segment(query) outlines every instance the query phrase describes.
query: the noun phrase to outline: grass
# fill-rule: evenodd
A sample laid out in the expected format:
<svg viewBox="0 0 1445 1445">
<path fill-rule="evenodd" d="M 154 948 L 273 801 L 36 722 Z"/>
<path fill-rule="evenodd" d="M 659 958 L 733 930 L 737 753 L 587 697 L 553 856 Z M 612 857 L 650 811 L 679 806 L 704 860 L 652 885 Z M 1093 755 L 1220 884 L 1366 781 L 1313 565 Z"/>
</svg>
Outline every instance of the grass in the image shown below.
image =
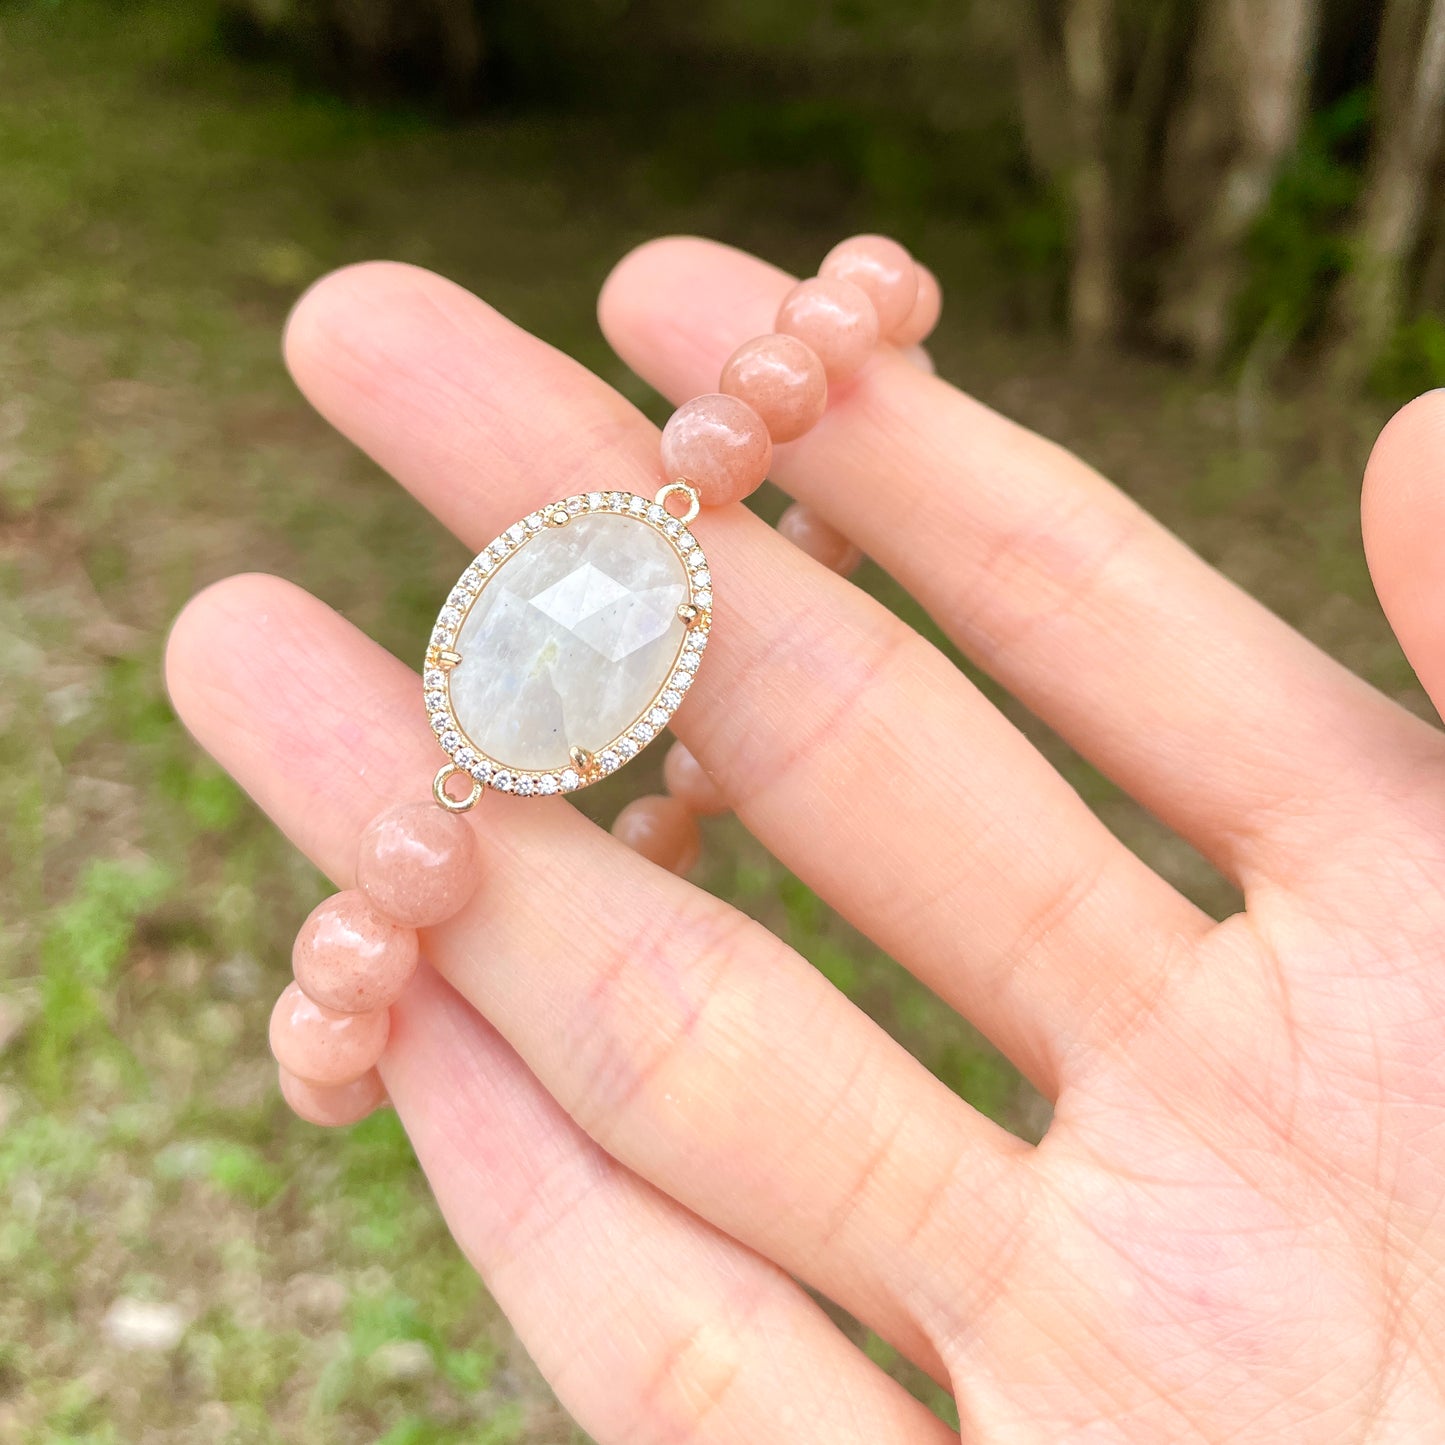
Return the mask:
<svg viewBox="0 0 1445 1445">
<path fill-rule="evenodd" d="M 580 115 L 513 113 L 444 130 L 405 111 L 361 112 L 216 55 L 204 9 L 16 3 L 0 14 L 0 554 L 0 970 L 0 1441 L 415 1442 L 561 1442 L 579 1439 L 448 1239 L 392 1116 L 326 1139 L 292 1122 L 273 1094 L 263 1026 L 296 926 L 323 886 L 182 733 L 161 693 L 158 662 L 168 620 L 192 590 L 229 571 L 261 567 L 290 574 L 407 656 L 458 569 L 460 548 L 304 409 L 280 369 L 276 335 L 296 292 L 330 266 L 383 253 L 446 270 L 655 409 L 606 350 L 591 319 L 596 285 L 625 247 L 659 229 L 703 229 L 803 266 L 840 231 L 893 217 L 888 164 L 856 193 L 823 180 L 808 146 L 769 170 L 710 152 L 716 186 L 690 186 L 684 139 L 642 154 Z M 1047 335 L 1005 329 L 979 276 L 1000 239 L 916 215 L 907 223 L 961 301 L 937 342 L 942 370 L 1098 462 L 1243 583 L 1410 706 L 1426 706 L 1375 610 L 1359 555 L 1355 502 L 1359 463 L 1377 414 L 1194 382 L 1142 359 L 1102 371 L 1073 367 Z M 1041 1105 L 979 1040 L 725 819 L 712 828 L 703 882 L 769 923 L 967 1099 L 1026 1135 L 1042 1129 Z M 1201 861 L 1000 697 L 1114 829 L 1209 908 L 1228 909 L 1232 895 Z M 101 1321 L 117 1295 L 175 1305 L 187 1326 L 173 1354 L 123 1355 L 106 1343 Z M 925 627 L 890 581 L 870 572 L 865 582 Z M 928 1390 L 874 1340 L 874 1357 Z"/>
</svg>

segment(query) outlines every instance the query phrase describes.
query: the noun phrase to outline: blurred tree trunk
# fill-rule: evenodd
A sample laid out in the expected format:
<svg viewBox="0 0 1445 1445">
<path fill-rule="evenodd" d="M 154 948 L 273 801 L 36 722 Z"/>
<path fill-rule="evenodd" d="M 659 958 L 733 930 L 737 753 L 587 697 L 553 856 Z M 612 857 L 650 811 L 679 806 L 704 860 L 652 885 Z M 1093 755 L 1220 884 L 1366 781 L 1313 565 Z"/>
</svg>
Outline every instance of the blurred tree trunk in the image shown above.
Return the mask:
<svg viewBox="0 0 1445 1445">
<path fill-rule="evenodd" d="M 1338 300 L 1339 343 L 1335 357 L 1337 377 L 1358 382 L 1378 358 L 1404 314 L 1409 266 L 1418 249 L 1441 138 L 1442 109 L 1445 105 L 1445 0 L 1389 0 L 1382 23 L 1375 81 L 1377 118 L 1354 241 L 1351 270 L 1341 287 Z"/>
<path fill-rule="evenodd" d="M 1084 350 L 1095 350 L 1115 343 L 1123 321 L 1118 281 L 1116 201 L 1111 164 L 1111 110 L 1116 82 L 1115 17 L 1113 0 L 1066 0 L 1063 19 L 1063 58 L 1073 110 L 1073 151 L 1070 180 L 1074 232 L 1070 285 L 1070 321 L 1074 342 Z"/>
<path fill-rule="evenodd" d="M 1229 338 L 1230 320 L 1241 277 L 1243 243 L 1268 202 L 1279 168 L 1298 140 L 1319 17 L 1320 0 L 1207 0 L 1200 21 L 1188 88 L 1169 130 L 1163 181 L 1165 205 L 1177 249 L 1163 277 L 1164 296 L 1155 321 L 1163 336 L 1204 362 L 1217 362 Z"/>
<path fill-rule="evenodd" d="M 1069 323 L 1074 342 L 1087 351 L 1115 342 L 1123 321 L 1118 282 L 1118 234 L 1111 158 L 1116 67 L 1114 0 L 1025 0 L 1020 54 L 1020 89 L 1025 139 L 1036 168 L 1058 186 L 1068 201 L 1070 225 Z"/>
</svg>

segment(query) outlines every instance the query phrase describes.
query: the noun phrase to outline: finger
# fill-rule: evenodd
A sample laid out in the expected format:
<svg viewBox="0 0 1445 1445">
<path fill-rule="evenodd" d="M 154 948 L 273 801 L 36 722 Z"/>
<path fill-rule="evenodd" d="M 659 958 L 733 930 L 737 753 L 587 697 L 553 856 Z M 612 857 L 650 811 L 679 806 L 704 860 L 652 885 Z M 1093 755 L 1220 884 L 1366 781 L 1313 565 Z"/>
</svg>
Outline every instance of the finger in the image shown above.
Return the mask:
<svg viewBox="0 0 1445 1445">
<path fill-rule="evenodd" d="M 959 1007 L 1048 1093 L 1055 1088 L 1064 1049 L 1106 1033 L 1115 1017 L 1135 1013 L 1134 995 L 1180 933 L 1203 928 L 1203 918 L 1117 843 L 1034 749 L 951 664 L 876 602 L 814 564 L 739 507 L 708 515 L 705 534 L 720 601 L 707 663 L 676 722 L 748 826 L 774 853 L 923 980 Z M 475 547 L 546 498 L 593 486 L 651 491 L 659 483 L 657 431 L 602 382 L 455 286 L 411 268 L 366 267 L 324 280 L 299 306 L 288 330 L 288 360 L 309 399 Z"/>
<path fill-rule="evenodd" d="M 503 1040 L 456 994 L 425 967 L 393 1011 L 393 1034 L 383 1065 L 386 1082 L 450 1228 L 566 1407 L 601 1445 L 675 1441 L 714 1442 L 938 1442 L 957 1437 L 849 1343 L 810 1299 L 777 1268 L 718 1233 L 616 1163 L 572 1123 Z"/>
<path fill-rule="evenodd" d="M 1013 1182 L 1023 1146 L 970 1110 L 764 928 L 632 854 L 565 804 L 490 796 L 479 812 L 480 886 L 461 916 L 427 935 L 428 958 L 508 1039 L 553 1096 L 609 1153 L 696 1212 L 827 1293 L 927 1368 L 939 1368 L 914 1314 L 919 1293 L 948 1286 L 967 1297 L 972 1257 L 980 1280 L 1010 1234 Z M 426 787 L 435 748 L 421 719 L 417 677 L 320 603 L 277 579 L 255 577 L 221 583 L 192 602 L 175 626 L 167 660 L 176 709 L 199 740 L 313 860 L 341 885 L 350 885 L 359 834 L 377 811 Z M 970 1221 L 963 1239 L 940 1231 L 933 1213 L 947 1209 Z"/>
<path fill-rule="evenodd" d="M 1366 551 L 1379 600 L 1406 655 L 1437 710 L 1445 709 L 1445 573 L 1441 569 L 1442 539 L 1445 535 L 1445 392 L 1435 391 L 1413 400 L 1388 423 L 1377 442 L 1366 470 L 1361 513 Z"/>
<path fill-rule="evenodd" d="M 1419 749 L 1423 726 L 1318 650 L 1209 567 L 1085 464 L 885 350 L 833 404 L 814 432 L 776 453 L 773 475 L 788 491 L 817 510 L 906 585 L 968 654 L 1083 754 L 1234 876 L 1247 881 L 1256 871 L 1291 867 L 1316 844 L 1338 835 L 1344 816 L 1356 830 L 1381 780 L 1381 762 Z M 645 245 L 620 263 L 603 290 L 603 328 L 621 357 L 666 395 L 676 399 L 714 386 L 722 362 L 748 335 L 768 331 L 790 277 L 742 253 L 706 241 L 677 238 Z"/>
</svg>

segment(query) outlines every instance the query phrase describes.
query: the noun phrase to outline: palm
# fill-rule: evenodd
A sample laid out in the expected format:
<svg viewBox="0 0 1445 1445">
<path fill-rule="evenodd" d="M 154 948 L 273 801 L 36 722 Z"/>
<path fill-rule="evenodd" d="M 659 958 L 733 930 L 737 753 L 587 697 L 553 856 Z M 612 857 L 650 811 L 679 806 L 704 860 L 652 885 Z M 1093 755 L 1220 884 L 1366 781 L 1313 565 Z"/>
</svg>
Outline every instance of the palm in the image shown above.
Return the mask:
<svg viewBox="0 0 1445 1445">
<path fill-rule="evenodd" d="M 1445 1144 L 1439 1135 L 1444 743 L 1434 731 L 1358 683 L 1212 573 L 1079 463 L 890 357 L 880 359 L 806 440 L 780 452 L 776 473 L 906 583 L 965 651 L 1245 888 L 1250 912 L 1217 927 L 1116 842 L 1021 736 L 944 659 L 869 600 L 735 509 L 706 524 L 720 598 L 716 642 L 678 727 L 762 842 L 996 1042 L 1057 1105 L 1054 1126 L 1029 1150 L 966 1108 L 766 931 L 626 852 L 563 805 L 497 802 L 480 811 L 485 877 L 469 910 L 428 939 L 434 965 L 399 1008 L 385 1079 L 456 1234 L 568 1403 L 600 1441 L 942 1441 L 949 1433 L 850 1345 L 793 1280 L 834 1299 L 956 1390 L 966 1440 L 1419 1440 L 1445 1410 L 1440 1350 Z M 332 277 L 301 305 L 287 338 L 293 370 L 315 404 L 473 544 L 548 497 L 593 486 L 655 489 L 656 432 L 610 389 L 442 281 L 403 268 L 369 267 Z M 213 588 L 179 622 L 170 654 L 171 687 L 190 726 L 320 865 L 347 882 L 360 826 L 434 769 L 411 674 L 314 601 L 269 578 Z M 623 356 L 670 395 L 704 391 L 733 343 L 767 327 L 784 278 L 720 247 L 672 241 L 634 255 L 604 293 L 603 320 Z M 1378 586 L 1427 688 L 1445 679 L 1426 550 L 1443 506 L 1429 476 L 1440 403 L 1423 401 L 1392 427 L 1373 467 L 1366 514 Z"/>
</svg>

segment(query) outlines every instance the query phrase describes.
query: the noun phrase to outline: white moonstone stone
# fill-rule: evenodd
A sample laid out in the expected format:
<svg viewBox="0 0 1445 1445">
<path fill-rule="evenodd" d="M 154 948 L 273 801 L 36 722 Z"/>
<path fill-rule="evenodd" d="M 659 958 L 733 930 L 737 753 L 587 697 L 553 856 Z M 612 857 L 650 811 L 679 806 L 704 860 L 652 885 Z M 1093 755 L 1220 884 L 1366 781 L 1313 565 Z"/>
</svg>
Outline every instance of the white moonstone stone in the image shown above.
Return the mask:
<svg viewBox="0 0 1445 1445">
<path fill-rule="evenodd" d="M 490 576 L 462 626 L 455 648 L 463 659 L 448 674 L 453 710 L 472 745 L 509 768 L 551 772 L 569 766 L 572 747 L 597 754 L 629 729 L 663 687 L 683 649 L 686 628 L 677 611 L 690 595 L 684 563 L 662 535 L 625 513 L 592 513 L 539 533 L 514 552 Z"/>
</svg>

